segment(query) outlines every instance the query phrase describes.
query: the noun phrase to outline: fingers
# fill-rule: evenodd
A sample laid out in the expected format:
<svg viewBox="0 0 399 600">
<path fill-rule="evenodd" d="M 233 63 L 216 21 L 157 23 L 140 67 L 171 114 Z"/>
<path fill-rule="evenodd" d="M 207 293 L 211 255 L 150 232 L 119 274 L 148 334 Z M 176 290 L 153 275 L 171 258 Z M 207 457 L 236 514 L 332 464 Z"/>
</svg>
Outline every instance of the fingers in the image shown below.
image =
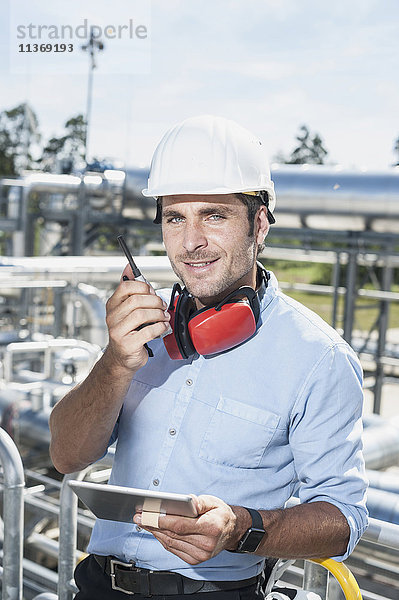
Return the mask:
<svg viewBox="0 0 399 600">
<path fill-rule="evenodd" d="M 225 507 L 226 503 L 218 497 L 210 495 L 200 495 L 198 496 L 194 496 L 196 503 L 198 514 L 203 514 L 215 508 L 221 507 Z"/>
<path fill-rule="evenodd" d="M 109 342 L 107 349 L 110 357 L 113 361 L 130 370 L 135 371 L 145 365 L 149 357 L 144 345 L 165 333 L 169 326 L 170 315 L 167 311 L 167 306 L 162 298 L 151 292 L 151 286 L 144 282 L 133 280 L 121 282 L 106 304 L 106 323 L 108 328 Z"/>
<path fill-rule="evenodd" d="M 133 281 L 131 280 L 136 281 L 136 278 L 135 278 L 131 267 L 129 263 L 124 269 L 121 276 L 121 281 L 128 280 Z M 150 284 L 149 289 L 149 293 L 153 295 L 155 295 L 155 291 Z"/>
<path fill-rule="evenodd" d="M 152 321 L 164 320 L 168 318 L 165 314 L 167 306 L 165 302 L 158 296 L 146 294 L 147 295 L 138 294 L 129 296 L 119 304 L 112 308 L 108 308 L 108 312 L 107 316 L 112 323 L 121 321 L 130 315 L 139 314 L 139 311 L 149 310 L 156 311 L 153 315 Z M 139 318 L 143 317 L 143 323 L 145 322 L 151 322 L 151 318 L 147 321 L 145 319 L 146 315 L 142 314 Z"/>
<path fill-rule="evenodd" d="M 169 326 L 169 321 L 163 322 L 154 323 L 143 328 L 138 331 L 133 331 L 129 332 L 128 336 L 134 338 L 135 344 L 139 346 L 146 344 L 165 333 Z"/>
<path fill-rule="evenodd" d="M 121 281 L 112 296 L 108 299 L 107 304 L 107 310 L 111 310 L 120 304 L 130 296 L 137 294 L 142 295 L 148 295 L 154 298 L 159 298 L 159 296 L 156 296 L 153 291 L 151 293 L 152 288 L 149 284 L 144 282 L 133 280 L 129 280 L 125 281 Z"/>
<path fill-rule="evenodd" d="M 197 564 L 211 558 L 229 546 L 230 538 L 233 533 L 236 521 L 236 517 L 230 506 L 217 497 L 205 495 L 193 497 L 201 514 L 196 518 L 192 518 L 169 515 L 160 515 L 158 528 L 146 526 L 143 527 L 157 538 L 167 550 L 175 554 L 190 564 Z M 142 520 L 137 513 L 134 517 L 134 522 L 140 525 Z"/>
<path fill-rule="evenodd" d="M 215 545 L 213 541 L 204 536 L 193 536 L 188 539 L 182 539 L 158 530 L 150 531 L 158 541 L 162 544 L 165 549 L 174 554 L 189 564 L 195 565 L 210 559 L 213 555 Z"/>
<path fill-rule="evenodd" d="M 144 526 L 144 528 L 152 533 L 158 532 L 163 533 L 172 538 L 176 538 L 197 541 L 195 540 L 205 538 L 216 539 L 220 536 L 222 520 L 209 519 L 205 517 L 194 518 L 166 515 L 160 515 L 158 521 L 158 527 Z M 134 517 L 134 522 L 141 525 L 141 516 L 137 514 Z"/>
<path fill-rule="evenodd" d="M 106 321 L 111 337 L 115 338 L 126 335 L 145 325 L 150 323 L 169 322 L 170 316 L 167 310 L 167 304 L 159 296 L 149 293 L 150 286 L 144 282 L 134 281 L 121 282 L 117 289 L 107 302 L 106 307 Z M 165 328 L 161 328 L 157 334 L 164 333 Z"/>
</svg>

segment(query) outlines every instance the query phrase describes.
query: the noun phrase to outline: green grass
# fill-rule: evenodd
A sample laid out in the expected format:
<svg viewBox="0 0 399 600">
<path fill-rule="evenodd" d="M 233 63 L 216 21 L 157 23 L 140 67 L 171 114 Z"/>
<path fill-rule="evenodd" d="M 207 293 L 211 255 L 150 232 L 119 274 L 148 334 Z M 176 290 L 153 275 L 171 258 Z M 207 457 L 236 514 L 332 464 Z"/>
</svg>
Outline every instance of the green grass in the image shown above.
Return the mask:
<svg viewBox="0 0 399 600">
<path fill-rule="evenodd" d="M 331 285 L 331 266 L 321 264 L 284 261 L 269 261 L 264 265 L 273 271 L 280 282 Z M 289 296 L 300 302 L 318 314 L 331 325 L 332 321 L 333 296 L 329 296 L 289 290 L 284 292 Z M 378 317 L 379 305 L 377 301 L 359 298 L 356 301 L 354 329 L 363 330 L 369 330 Z M 389 311 L 389 328 L 399 328 L 399 302 L 392 302 Z M 339 297 L 336 328 L 343 328 L 344 297 Z M 399 291 L 399 285 L 394 285 L 391 291 Z M 371 284 L 365 284 L 364 288 L 373 289 Z"/>
</svg>

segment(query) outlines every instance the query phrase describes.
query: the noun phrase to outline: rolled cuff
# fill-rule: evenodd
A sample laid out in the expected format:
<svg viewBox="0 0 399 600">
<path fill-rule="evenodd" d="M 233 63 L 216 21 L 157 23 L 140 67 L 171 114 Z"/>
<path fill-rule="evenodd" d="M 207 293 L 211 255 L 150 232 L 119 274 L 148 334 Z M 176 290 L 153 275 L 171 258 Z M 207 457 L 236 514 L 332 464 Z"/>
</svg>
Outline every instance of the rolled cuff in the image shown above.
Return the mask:
<svg viewBox="0 0 399 600">
<path fill-rule="evenodd" d="M 350 531 L 350 535 L 346 551 L 343 555 L 328 557 L 339 562 L 346 560 L 353 551 L 369 524 L 368 513 L 365 503 L 357 506 L 351 505 L 347 505 L 333 499 L 323 496 L 315 497 L 309 502 L 327 502 L 337 507 L 347 520 Z"/>
</svg>

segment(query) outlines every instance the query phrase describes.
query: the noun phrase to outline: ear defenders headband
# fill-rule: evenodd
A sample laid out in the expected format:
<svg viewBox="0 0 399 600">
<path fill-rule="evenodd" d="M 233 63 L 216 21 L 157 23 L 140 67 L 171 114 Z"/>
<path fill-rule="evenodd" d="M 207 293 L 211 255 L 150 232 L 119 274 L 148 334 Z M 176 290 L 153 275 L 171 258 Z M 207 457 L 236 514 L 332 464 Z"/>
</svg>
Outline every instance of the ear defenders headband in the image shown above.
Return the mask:
<svg viewBox="0 0 399 600">
<path fill-rule="evenodd" d="M 187 290 L 176 283 L 173 288 L 170 303 L 168 310 L 171 316 L 170 323 L 173 333 L 163 338 L 167 352 L 172 359 L 186 359 L 197 352 L 201 355 L 211 355 L 231 349 L 249 339 L 255 332 L 260 313 L 260 305 L 257 292 L 249 286 L 243 286 L 227 295 L 223 300 L 210 306 L 197 310 L 194 298 Z M 270 275 L 265 270 L 261 269 L 262 278 L 267 288 Z"/>
</svg>

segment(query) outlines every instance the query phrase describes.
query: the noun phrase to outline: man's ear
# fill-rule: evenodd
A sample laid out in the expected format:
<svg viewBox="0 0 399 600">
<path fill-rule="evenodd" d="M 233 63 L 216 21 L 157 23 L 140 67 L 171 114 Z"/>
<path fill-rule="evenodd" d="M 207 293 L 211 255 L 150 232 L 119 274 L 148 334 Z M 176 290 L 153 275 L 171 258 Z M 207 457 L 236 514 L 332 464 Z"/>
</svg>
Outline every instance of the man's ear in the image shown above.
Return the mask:
<svg viewBox="0 0 399 600">
<path fill-rule="evenodd" d="M 259 209 L 257 214 L 255 218 L 255 231 L 256 241 L 258 245 L 262 244 L 269 231 L 270 225 L 267 215 L 267 210 L 266 206 L 262 205 Z"/>
</svg>

